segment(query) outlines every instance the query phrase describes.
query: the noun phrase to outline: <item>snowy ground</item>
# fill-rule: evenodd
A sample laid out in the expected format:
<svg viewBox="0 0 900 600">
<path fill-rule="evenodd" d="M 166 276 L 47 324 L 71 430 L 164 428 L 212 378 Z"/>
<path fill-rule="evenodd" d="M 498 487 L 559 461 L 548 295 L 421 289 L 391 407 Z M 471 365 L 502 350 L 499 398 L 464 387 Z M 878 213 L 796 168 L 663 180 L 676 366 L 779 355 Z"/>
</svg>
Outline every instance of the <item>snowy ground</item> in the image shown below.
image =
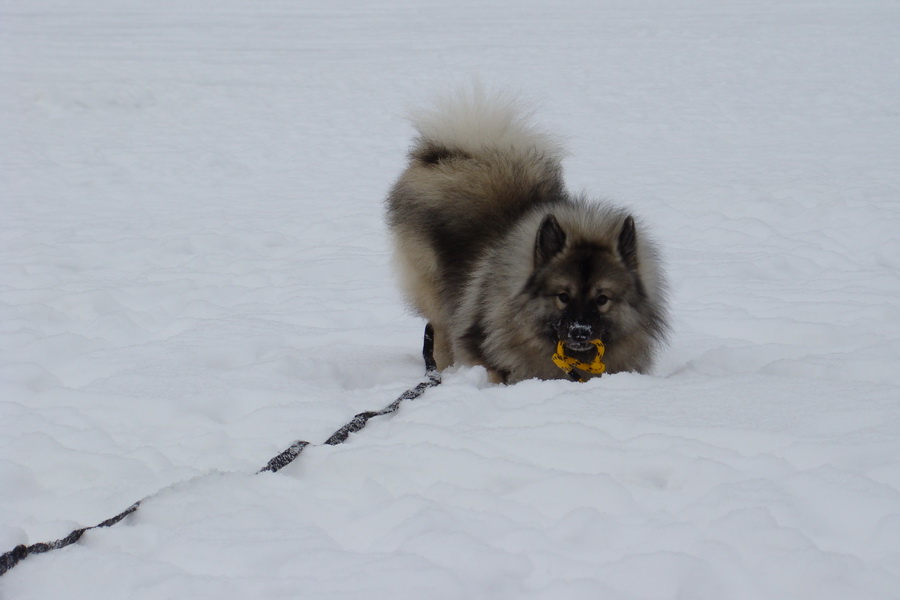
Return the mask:
<svg viewBox="0 0 900 600">
<path fill-rule="evenodd" d="M 139 511 L 113 528 L 89 532 L 76 546 L 29 558 L 0 579 L 1 598 L 324 598 L 883 599 L 900 599 L 900 52 L 900 5 L 890 0 L 515 2 L 137 0 L 0 0 L 0 240 L 0 383 L 0 553 L 99 522 L 151 494 Z M 583 384 L 532 381 L 509 387 L 490 386 L 480 369 L 451 371 L 442 385 L 337 447 L 314 447 L 278 474 L 251 474 L 297 437 L 319 443 L 357 411 L 382 407 L 419 378 L 421 322 L 405 313 L 392 281 L 380 201 L 401 168 L 411 132 L 403 112 L 474 75 L 536 101 L 538 120 L 567 137 L 569 186 L 628 203 L 654 228 L 671 270 L 675 334 L 654 376 L 616 375 Z"/>
</svg>

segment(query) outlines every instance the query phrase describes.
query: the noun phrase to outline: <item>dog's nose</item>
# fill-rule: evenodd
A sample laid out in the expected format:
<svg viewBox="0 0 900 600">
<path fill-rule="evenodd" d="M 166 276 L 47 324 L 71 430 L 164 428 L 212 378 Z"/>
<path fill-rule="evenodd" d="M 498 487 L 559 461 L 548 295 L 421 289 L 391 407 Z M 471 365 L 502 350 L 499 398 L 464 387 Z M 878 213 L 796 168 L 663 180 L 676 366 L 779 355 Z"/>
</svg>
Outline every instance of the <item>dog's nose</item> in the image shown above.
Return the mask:
<svg viewBox="0 0 900 600">
<path fill-rule="evenodd" d="M 578 342 L 587 342 L 591 337 L 592 331 L 590 326 L 581 324 L 575 324 L 569 327 L 568 335 L 571 341 Z"/>
</svg>

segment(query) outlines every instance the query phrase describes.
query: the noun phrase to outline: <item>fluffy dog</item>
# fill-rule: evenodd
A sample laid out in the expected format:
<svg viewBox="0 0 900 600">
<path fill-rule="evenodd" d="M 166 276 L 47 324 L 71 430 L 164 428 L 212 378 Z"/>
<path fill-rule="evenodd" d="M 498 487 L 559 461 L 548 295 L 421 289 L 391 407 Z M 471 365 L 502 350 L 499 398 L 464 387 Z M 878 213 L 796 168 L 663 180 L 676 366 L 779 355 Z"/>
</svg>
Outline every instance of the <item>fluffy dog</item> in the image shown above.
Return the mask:
<svg viewBox="0 0 900 600">
<path fill-rule="evenodd" d="M 552 379 L 570 376 L 553 361 L 554 352 L 560 347 L 582 367 L 602 355 L 606 372 L 648 371 L 667 332 L 665 286 L 657 251 L 638 222 L 623 208 L 570 195 L 564 187 L 561 164 L 562 150 L 552 137 L 534 128 L 515 102 L 477 91 L 450 98 L 435 110 L 418 113 L 412 120 L 418 134 L 409 155 L 409 163 L 387 197 L 387 220 L 395 245 L 395 256 L 402 287 L 411 306 L 435 327 L 435 356 L 440 369 L 454 363 L 486 366 L 494 381 L 512 383 L 531 378 Z M 596 374 L 577 370 L 584 379 Z"/>
</svg>

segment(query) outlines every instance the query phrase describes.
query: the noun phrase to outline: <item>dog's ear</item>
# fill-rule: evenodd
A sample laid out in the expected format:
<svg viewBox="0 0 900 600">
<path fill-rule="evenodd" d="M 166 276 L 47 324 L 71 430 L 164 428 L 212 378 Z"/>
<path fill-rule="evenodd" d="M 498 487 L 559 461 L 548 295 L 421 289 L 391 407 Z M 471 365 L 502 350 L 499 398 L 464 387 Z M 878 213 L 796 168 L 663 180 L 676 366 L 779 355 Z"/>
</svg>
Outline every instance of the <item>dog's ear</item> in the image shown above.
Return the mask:
<svg viewBox="0 0 900 600">
<path fill-rule="evenodd" d="M 618 252 L 627 268 L 633 271 L 637 270 L 638 266 L 637 249 L 637 236 L 635 224 L 633 217 L 629 215 L 625 220 L 619 235 L 618 244 Z"/>
<path fill-rule="evenodd" d="M 554 215 L 549 214 L 543 220 L 537 234 L 535 244 L 535 266 L 543 264 L 555 256 L 563 250 L 566 240 L 566 236 Z"/>
</svg>

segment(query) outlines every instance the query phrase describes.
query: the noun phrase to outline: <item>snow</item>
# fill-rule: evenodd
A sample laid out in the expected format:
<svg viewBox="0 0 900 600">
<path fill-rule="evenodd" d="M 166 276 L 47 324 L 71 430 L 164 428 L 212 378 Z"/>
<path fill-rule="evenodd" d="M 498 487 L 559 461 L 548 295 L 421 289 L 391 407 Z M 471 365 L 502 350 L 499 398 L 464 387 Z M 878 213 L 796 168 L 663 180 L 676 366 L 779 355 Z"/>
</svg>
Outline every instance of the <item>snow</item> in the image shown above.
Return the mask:
<svg viewBox="0 0 900 600">
<path fill-rule="evenodd" d="M 0 160 L 0 549 L 61 538 L 76 528 L 99 523 L 146 497 L 139 510 L 112 528 L 88 531 L 75 546 L 28 558 L 0 579 L 1 598 L 364 598 L 897 599 L 900 586 L 900 146 L 898 5 L 887 0 L 847 2 L 666 0 L 590 2 L 468 2 L 230 1 L 2 1 Z M 537 121 L 566 139 L 569 187 L 629 204 L 652 227 L 666 257 L 673 289 L 674 337 L 653 376 L 619 374 L 580 384 L 531 381 L 508 387 L 490 385 L 482 369 L 451 369 L 441 385 L 335 447 L 312 446 L 278 474 L 253 474 L 297 438 L 319 444 L 359 411 L 381 409 L 421 378 L 421 321 L 406 313 L 392 279 L 381 201 L 402 167 L 412 131 L 405 112 L 474 77 L 533 102 Z"/>
</svg>

